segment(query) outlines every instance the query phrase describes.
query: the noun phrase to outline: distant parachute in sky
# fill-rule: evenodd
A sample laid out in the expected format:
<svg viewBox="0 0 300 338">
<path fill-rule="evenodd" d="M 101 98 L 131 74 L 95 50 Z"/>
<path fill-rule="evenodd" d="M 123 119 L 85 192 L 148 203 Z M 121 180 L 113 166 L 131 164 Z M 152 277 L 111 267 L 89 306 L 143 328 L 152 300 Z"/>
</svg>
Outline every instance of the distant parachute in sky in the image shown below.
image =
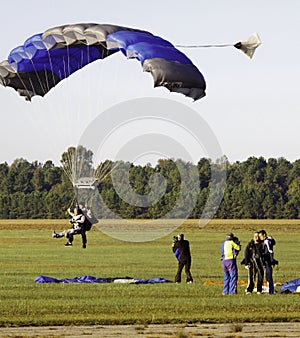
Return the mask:
<svg viewBox="0 0 300 338">
<path fill-rule="evenodd" d="M 88 64 L 99 59 L 103 59 L 119 51 L 123 53 L 128 59 L 135 58 L 141 62 L 143 70 L 151 73 L 154 81 L 154 87 L 163 86 L 171 91 L 180 93 L 197 100 L 205 96 L 206 83 L 202 74 L 186 55 L 169 42 L 146 31 L 113 25 L 105 24 L 75 24 L 56 27 L 49 29 L 43 33 L 34 35 L 25 41 L 23 45 L 15 48 L 10 52 L 8 59 L 0 63 L 0 84 L 14 88 L 19 94 L 29 100 L 36 95 L 43 96 L 61 81 Z"/>
</svg>

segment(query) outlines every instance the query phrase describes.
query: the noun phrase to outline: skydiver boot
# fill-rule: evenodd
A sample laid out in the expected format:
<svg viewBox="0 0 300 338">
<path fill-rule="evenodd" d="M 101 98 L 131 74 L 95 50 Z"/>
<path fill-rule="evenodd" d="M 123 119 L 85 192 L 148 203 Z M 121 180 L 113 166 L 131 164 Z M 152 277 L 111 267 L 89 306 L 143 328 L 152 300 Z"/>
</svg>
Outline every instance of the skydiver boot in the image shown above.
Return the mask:
<svg viewBox="0 0 300 338">
<path fill-rule="evenodd" d="M 55 238 L 61 238 L 65 236 L 64 233 L 56 233 L 55 229 L 52 234 L 52 237 Z"/>
<path fill-rule="evenodd" d="M 73 235 L 69 233 L 66 237 L 68 238 L 68 242 L 64 245 L 67 247 L 73 246 L 72 245 L 73 239 Z"/>
</svg>

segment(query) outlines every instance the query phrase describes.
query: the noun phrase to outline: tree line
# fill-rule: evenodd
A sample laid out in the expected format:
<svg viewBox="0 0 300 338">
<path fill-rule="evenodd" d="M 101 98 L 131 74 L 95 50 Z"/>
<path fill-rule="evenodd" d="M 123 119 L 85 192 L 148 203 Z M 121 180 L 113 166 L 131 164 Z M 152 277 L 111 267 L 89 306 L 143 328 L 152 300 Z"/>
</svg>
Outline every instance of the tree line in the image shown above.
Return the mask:
<svg viewBox="0 0 300 338">
<path fill-rule="evenodd" d="M 105 207 L 97 208 L 93 212 L 97 217 L 108 218 L 119 216 L 130 219 L 159 218 L 167 214 L 170 218 L 200 218 L 204 211 L 211 208 L 220 195 L 220 204 L 215 214 L 215 218 L 232 219 L 296 219 L 300 217 L 300 160 L 291 162 L 283 158 L 277 158 L 249 157 L 246 161 L 230 163 L 226 158 L 214 162 L 206 158 L 199 159 L 198 163 L 194 164 L 180 160 L 160 159 L 155 166 L 149 164 L 142 166 L 124 162 L 110 175 L 106 175 L 96 188 L 97 193 L 101 198 Z M 66 218 L 66 210 L 74 200 L 76 192 L 68 176 L 61 166 L 57 166 L 50 160 L 43 164 L 36 161 L 30 163 L 24 159 L 16 159 L 11 165 L 0 163 L 0 219 L 25 219 Z M 160 189 L 156 194 L 152 194 L 154 185 Z M 193 206 L 186 215 L 186 205 Z M 147 202 L 142 199 L 146 197 Z M 89 194 L 87 190 L 87 199 Z"/>
</svg>

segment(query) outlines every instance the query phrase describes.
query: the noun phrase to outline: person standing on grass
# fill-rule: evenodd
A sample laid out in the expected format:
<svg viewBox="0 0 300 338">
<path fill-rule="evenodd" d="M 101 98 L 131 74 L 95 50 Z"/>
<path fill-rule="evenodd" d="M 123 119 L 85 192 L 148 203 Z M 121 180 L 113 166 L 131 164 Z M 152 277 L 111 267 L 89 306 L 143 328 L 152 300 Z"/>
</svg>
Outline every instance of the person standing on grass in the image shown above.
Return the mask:
<svg viewBox="0 0 300 338">
<path fill-rule="evenodd" d="M 253 292 L 256 278 L 257 275 L 257 293 L 260 294 L 262 293 L 262 289 L 264 277 L 263 254 L 263 244 L 259 237 L 259 233 L 255 231 L 253 238 L 247 245 L 245 249 L 244 256 L 244 261 L 245 267 L 248 271 L 248 284 L 246 290 L 245 289 L 246 294 L 250 294 Z"/>
<path fill-rule="evenodd" d="M 238 270 L 236 262 L 236 257 L 241 249 L 241 246 L 237 237 L 235 237 L 233 233 L 228 233 L 225 240 L 222 244 L 220 248 L 221 250 L 221 254 L 222 266 L 224 274 L 224 285 L 222 294 L 224 295 L 237 293 L 237 288 Z"/>
<path fill-rule="evenodd" d="M 272 237 L 267 235 L 266 231 L 264 230 L 260 230 L 259 233 L 259 237 L 260 239 L 263 243 L 263 261 L 265 269 L 266 275 L 266 279 L 268 284 L 269 290 L 269 294 L 274 294 L 275 292 L 274 288 L 273 275 L 273 266 L 278 264 L 278 261 L 274 259 L 274 254 L 273 247 L 276 243 L 275 239 Z"/>
<path fill-rule="evenodd" d="M 185 268 L 186 278 L 186 283 L 190 284 L 193 283 L 193 279 L 190 271 L 191 265 L 191 255 L 189 241 L 185 240 L 184 238 L 184 234 L 181 233 L 174 237 L 174 240 L 172 246 L 172 250 L 178 261 L 178 267 L 177 272 L 175 278 L 175 282 L 177 283 L 181 283 L 181 276 L 183 268 Z"/>
</svg>

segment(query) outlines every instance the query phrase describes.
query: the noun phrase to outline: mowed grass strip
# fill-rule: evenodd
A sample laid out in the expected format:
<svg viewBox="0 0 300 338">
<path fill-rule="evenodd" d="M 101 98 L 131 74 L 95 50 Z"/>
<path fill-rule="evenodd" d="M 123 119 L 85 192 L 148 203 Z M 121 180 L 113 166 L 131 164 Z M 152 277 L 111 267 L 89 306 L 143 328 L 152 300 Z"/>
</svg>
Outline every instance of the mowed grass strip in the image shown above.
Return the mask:
<svg viewBox="0 0 300 338">
<path fill-rule="evenodd" d="M 51 234 L 53 229 L 61 230 L 68 224 L 68 220 L 24 220 L 0 221 L 0 234 L 1 238 L 0 253 L 0 326 L 126 324 L 217 322 L 245 322 L 298 321 L 300 317 L 299 294 L 255 295 L 244 295 L 245 285 L 239 285 L 237 296 L 222 296 L 222 286 L 223 274 L 220 261 L 220 245 L 224 239 L 226 232 L 233 231 L 240 239 L 244 248 L 255 230 L 263 228 L 276 239 L 275 254 L 279 262 L 279 269 L 274 271 L 274 279 L 277 284 L 300 277 L 299 247 L 300 243 L 300 221 L 275 220 L 254 221 L 248 220 L 232 221 L 213 220 L 205 228 L 199 228 L 197 220 L 188 220 L 175 232 L 156 241 L 140 243 L 131 243 L 113 239 L 94 229 L 88 233 L 88 249 L 82 249 L 80 236 L 75 237 L 74 246 L 70 248 L 64 247 L 65 239 L 52 239 Z M 144 279 L 159 277 L 174 280 L 177 264 L 171 249 L 172 237 L 179 231 L 183 231 L 190 242 L 192 254 L 192 273 L 195 281 L 192 285 L 171 283 L 138 285 L 128 284 L 37 284 L 33 281 L 39 274 L 59 278 L 89 275 L 97 277 L 130 277 Z M 247 281 L 247 271 L 239 264 L 239 281 Z M 242 259 L 242 253 L 238 258 L 239 263 Z"/>
</svg>

